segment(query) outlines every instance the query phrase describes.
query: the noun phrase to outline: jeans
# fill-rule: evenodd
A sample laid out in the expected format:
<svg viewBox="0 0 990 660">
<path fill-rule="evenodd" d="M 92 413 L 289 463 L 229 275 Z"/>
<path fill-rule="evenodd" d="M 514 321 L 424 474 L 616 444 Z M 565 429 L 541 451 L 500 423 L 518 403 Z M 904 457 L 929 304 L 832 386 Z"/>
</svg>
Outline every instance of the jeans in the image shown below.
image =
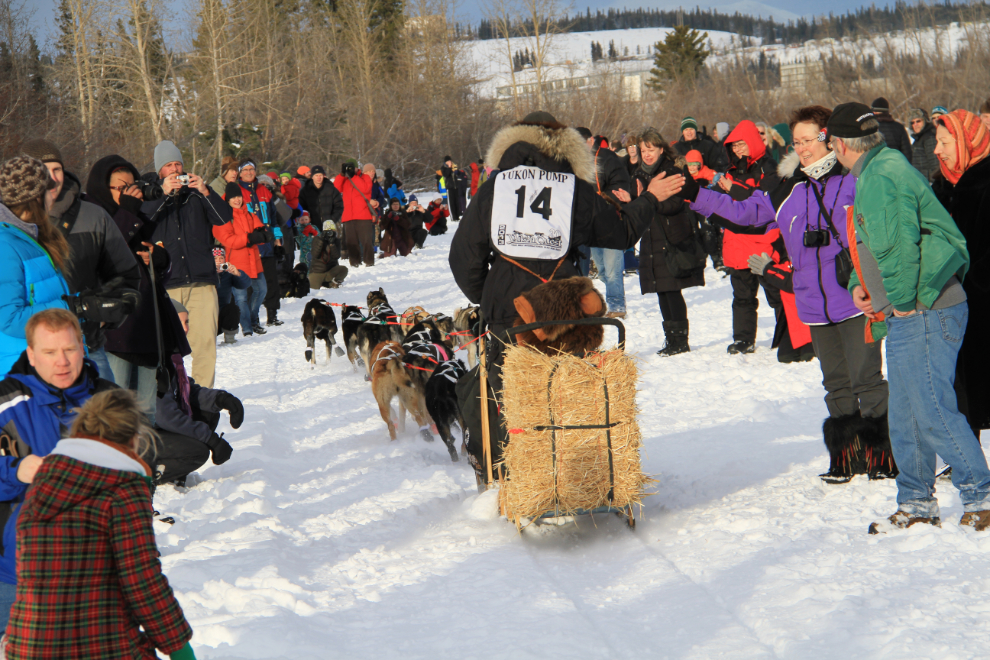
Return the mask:
<svg viewBox="0 0 990 660">
<path fill-rule="evenodd" d="M 590 251 L 589 247 L 582 245 L 577 247 L 578 255 L 578 269 L 581 275 L 585 277 L 589 276 L 591 262 Z"/>
<path fill-rule="evenodd" d="M 115 382 L 115 378 L 108 360 L 107 354 L 104 348 L 102 347 L 98 349 L 89 351 L 89 357 L 96 365 L 98 369 L 100 378 L 111 382 Z"/>
<path fill-rule="evenodd" d="M 598 267 L 599 275 L 606 285 L 606 300 L 609 312 L 625 312 L 626 308 L 624 292 L 624 252 L 620 250 L 592 247 L 589 254 Z"/>
<path fill-rule="evenodd" d="M 925 517 L 939 517 L 938 503 L 934 496 L 936 453 L 952 468 L 952 482 L 959 489 L 965 512 L 990 510 L 990 470 L 982 450 L 965 417 L 959 412 L 953 385 L 957 357 L 968 321 L 968 303 L 962 303 L 948 308 L 918 312 L 910 316 L 888 318 L 887 354 L 889 377 L 889 426 L 892 449 L 899 471 L 896 481 L 898 486 L 897 502 L 901 511 Z"/>
<path fill-rule="evenodd" d="M 16 598 L 16 585 L 0 582 L 0 634 L 4 633 L 8 624 L 12 607 Z"/>
<path fill-rule="evenodd" d="M 240 319 L 241 329 L 244 334 L 253 333 L 253 327 L 260 324 L 259 311 L 262 303 L 267 293 L 267 284 L 263 273 L 253 279 L 242 273 L 239 282 L 244 288 L 233 287 L 232 293 L 240 312 Z M 248 302 L 248 287 L 252 288 L 252 294 Z"/>
<path fill-rule="evenodd" d="M 157 368 L 140 366 L 110 353 L 107 358 L 114 377 L 114 381 L 121 387 L 135 391 L 139 406 L 149 420 L 153 428 L 156 418 L 157 388 Z"/>
</svg>

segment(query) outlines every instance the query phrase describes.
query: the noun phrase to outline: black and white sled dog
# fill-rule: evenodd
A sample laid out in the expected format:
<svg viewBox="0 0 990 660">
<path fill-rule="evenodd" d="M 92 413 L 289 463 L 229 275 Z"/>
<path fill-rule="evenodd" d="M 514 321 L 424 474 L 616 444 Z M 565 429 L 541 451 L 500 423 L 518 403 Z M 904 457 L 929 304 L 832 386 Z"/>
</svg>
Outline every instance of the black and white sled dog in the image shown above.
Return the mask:
<svg viewBox="0 0 990 660">
<path fill-rule="evenodd" d="M 470 344 L 466 350 L 469 367 L 474 368 L 478 360 L 478 342 L 474 341 L 478 335 L 480 319 L 480 306 L 470 306 L 466 308 L 459 308 L 455 311 L 453 319 L 454 345 L 458 348 Z"/>
<path fill-rule="evenodd" d="M 425 396 L 426 408 L 447 448 L 453 462 L 457 462 L 459 458 L 451 428 L 453 424 L 457 423 L 463 437 L 462 450 L 466 446 L 467 438 L 466 426 L 460 411 L 456 389 L 457 381 L 466 373 L 463 365 L 458 359 L 451 359 L 438 365 L 425 383 Z"/>
<path fill-rule="evenodd" d="M 363 361 L 357 347 L 358 343 L 358 331 L 364 323 L 366 319 L 358 306 L 348 305 L 342 307 L 342 334 L 347 356 L 355 372 L 357 371 L 358 365 L 363 365 Z"/>
<path fill-rule="evenodd" d="M 369 292 L 367 299 L 369 315 L 357 330 L 356 337 L 356 348 L 365 364 L 367 371 L 366 380 L 370 380 L 372 375 L 371 356 L 372 352 L 379 343 L 393 341 L 402 344 L 403 337 L 396 313 L 389 304 L 383 289 Z"/>
<path fill-rule="evenodd" d="M 316 364 L 315 349 L 316 338 L 325 341 L 328 364 L 332 358 L 331 346 L 335 347 L 339 355 L 343 355 L 343 351 L 337 346 L 335 338 L 338 328 L 333 308 L 326 302 L 316 298 L 307 301 L 302 318 L 304 336 L 307 343 L 305 354 L 307 362 L 311 362 L 314 368 Z"/>
</svg>

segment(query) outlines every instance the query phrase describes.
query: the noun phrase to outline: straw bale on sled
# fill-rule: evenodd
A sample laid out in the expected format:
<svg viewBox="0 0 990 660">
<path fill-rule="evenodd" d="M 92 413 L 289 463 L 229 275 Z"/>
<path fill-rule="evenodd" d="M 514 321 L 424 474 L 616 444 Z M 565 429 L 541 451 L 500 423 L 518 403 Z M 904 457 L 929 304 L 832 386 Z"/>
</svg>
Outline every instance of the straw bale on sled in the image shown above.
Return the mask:
<svg viewBox="0 0 990 660">
<path fill-rule="evenodd" d="M 549 512 L 566 515 L 605 506 L 623 507 L 641 503 L 646 487 L 654 481 L 642 473 L 639 452 L 641 436 L 637 421 L 636 393 L 637 369 L 634 359 L 618 349 L 589 354 L 585 359 L 564 353 L 547 355 L 524 345 L 506 348 L 503 372 L 504 389 L 501 395 L 505 423 L 509 434 L 501 465 L 504 477 L 499 496 L 502 509 L 518 525 L 521 517 L 534 518 Z M 608 400 L 607 420 L 618 424 L 610 429 L 612 465 L 610 469 L 606 429 L 536 429 L 549 426 L 604 425 L 606 421 L 606 385 Z"/>
</svg>

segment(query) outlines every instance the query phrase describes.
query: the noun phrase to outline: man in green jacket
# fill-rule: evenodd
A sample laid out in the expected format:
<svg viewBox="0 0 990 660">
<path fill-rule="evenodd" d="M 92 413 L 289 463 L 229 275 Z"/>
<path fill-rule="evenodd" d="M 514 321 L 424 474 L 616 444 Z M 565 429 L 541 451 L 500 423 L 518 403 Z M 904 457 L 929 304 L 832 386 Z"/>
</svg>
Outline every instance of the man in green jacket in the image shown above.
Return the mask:
<svg viewBox="0 0 990 660">
<path fill-rule="evenodd" d="M 970 265 L 965 239 L 924 178 L 900 152 L 886 147 L 872 110 L 859 102 L 836 106 L 826 130 L 838 160 L 858 178 L 854 206 L 854 219 L 859 266 L 848 284 L 857 307 L 875 322 L 874 328 L 886 325 L 889 392 L 889 430 L 892 449 L 898 469 L 898 510 L 884 521 L 871 523 L 869 531 L 874 534 L 926 523 L 940 526 L 939 506 L 934 496 L 936 453 L 952 468 L 952 482 L 959 490 L 965 512 L 959 524 L 982 531 L 990 527 L 990 472 L 983 451 L 958 407 L 953 385 L 957 357 L 968 319 L 968 306 L 961 282 Z"/>
</svg>

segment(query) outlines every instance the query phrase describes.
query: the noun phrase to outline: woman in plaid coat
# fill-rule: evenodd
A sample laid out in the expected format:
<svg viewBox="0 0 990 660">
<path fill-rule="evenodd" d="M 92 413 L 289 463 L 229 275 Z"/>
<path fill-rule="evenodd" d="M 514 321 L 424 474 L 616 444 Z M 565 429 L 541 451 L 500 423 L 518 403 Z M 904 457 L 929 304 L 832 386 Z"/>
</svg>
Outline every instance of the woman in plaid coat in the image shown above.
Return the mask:
<svg viewBox="0 0 990 660">
<path fill-rule="evenodd" d="M 189 641 L 193 633 L 161 569 L 152 526 L 149 468 L 138 455 L 140 441 L 147 442 L 148 429 L 132 392 L 116 389 L 97 394 L 84 405 L 71 428 L 70 437 L 60 441 L 35 474 L 17 522 L 18 591 L 7 629 L 6 659 L 102 658 L 156 659 L 156 647 L 175 660 L 195 660 Z"/>
</svg>

